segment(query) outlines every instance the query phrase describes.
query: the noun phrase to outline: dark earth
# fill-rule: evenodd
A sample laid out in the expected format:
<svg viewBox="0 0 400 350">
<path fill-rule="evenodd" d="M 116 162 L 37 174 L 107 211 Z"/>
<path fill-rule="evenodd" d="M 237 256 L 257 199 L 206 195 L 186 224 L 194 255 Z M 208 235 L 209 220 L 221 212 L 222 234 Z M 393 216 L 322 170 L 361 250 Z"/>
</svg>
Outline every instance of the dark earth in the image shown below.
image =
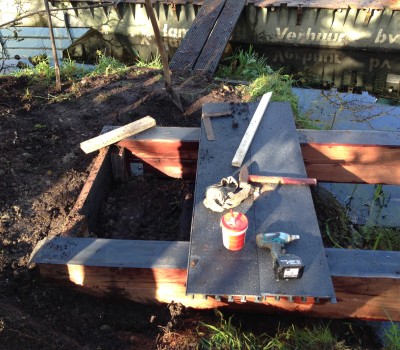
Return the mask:
<svg viewBox="0 0 400 350">
<path fill-rule="evenodd" d="M 182 97 L 186 113 L 181 113 L 165 91 L 159 71 L 133 68 L 122 77 L 85 78 L 81 83 L 63 85 L 62 95 L 38 82 L 33 85 L 25 78 L 0 77 L 0 349 L 196 349 L 201 332 L 205 331 L 200 322 L 215 323 L 219 320 L 213 312 L 186 309 L 180 304 L 160 305 L 145 305 L 125 300 L 99 299 L 71 290 L 49 284 L 41 279 L 35 266 L 28 265 L 30 254 L 39 240 L 58 235 L 86 180 L 96 153 L 87 155 L 78 147 L 81 142 L 98 135 L 104 125 L 123 125 L 149 115 L 156 119 L 158 126 L 200 126 L 201 104 L 208 102 L 239 102 L 243 100 L 229 86 L 209 83 L 204 78 L 193 76 L 182 88 Z M 188 239 L 187 231 L 181 229 L 179 218 L 182 200 L 193 192 L 191 185 L 180 180 L 150 179 L 133 179 L 122 188 L 114 187 L 102 207 L 100 222 L 101 231 L 93 234 L 100 237 L 152 239 L 161 231 L 160 239 Z M 294 317 L 236 314 L 235 318 L 244 328 L 263 333 L 280 325 L 321 323 L 335 325 L 334 331 L 352 349 L 373 349 L 380 348 L 368 326 L 360 321 L 343 322 Z M 136 207 L 137 217 L 132 220 L 130 209 L 122 210 L 139 190 L 141 201 Z M 172 237 L 164 228 L 169 226 L 171 235 L 178 232 L 178 236 Z M 126 200 L 120 198 L 123 193 L 130 193 Z"/>
</svg>

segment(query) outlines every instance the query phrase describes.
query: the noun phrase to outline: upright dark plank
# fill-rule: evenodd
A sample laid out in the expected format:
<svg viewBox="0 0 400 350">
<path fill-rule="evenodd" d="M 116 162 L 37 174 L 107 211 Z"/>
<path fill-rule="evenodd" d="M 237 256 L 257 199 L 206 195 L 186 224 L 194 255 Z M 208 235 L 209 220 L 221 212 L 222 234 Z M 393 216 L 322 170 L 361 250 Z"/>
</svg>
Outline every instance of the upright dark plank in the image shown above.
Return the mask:
<svg viewBox="0 0 400 350">
<path fill-rule="evenodd" d="M 232 118 L 213 118 L 213 126 L 216 137 L 215 141 L 207 141 L 203 125 L 200 141 L 190 249 L 187 290 L 187 294 L 258 296 L 276 295 L 329 298 L 334 302 L 335 296 L 309 188 L 305 186 L 282 186 L 271 192 L 264 194 L 253 203 L 252 199 L 246 200 L 238 209 L 248 216 L 250 223 L 245 246 L 241 251 L 233 252 L 223 247 L 219 224 L 222 213 L 215 213 L 204 207 L 202 203 L 207 186 L 218 182 L 224 177 L 231 175 L 237 177 L 239 169 L 231 167 L 232 159 L 246 130 L 249 121 L 258 104 L 243 104 L 234 106 L 234 120 L 238 123 L 238 128 L 232 128 Z M 286 103 L 270 103 L 260 124 L 244 162 L 249 168 L 251 172 L 256 174 L 304 177 L 306 175 L 297 134 L 290 105 Z M 302 257 L 306 266 L 305 274 L 301 280 L 276 282 L 273 275 L 271 259 L 268 251 L 257 248 L 255 242 L 256 232 L 284 231 L 301 235 L 301 239 L 290 244 L 287 250 Z"/>
<path fill-rule="evenodd" d="M 227 0 L 225 5 L 221 13 L 209 38 L 205 44 L 203 49 L 195 65 L 194 70 L 202 72 L 211 77 L 215 72 L 230 37 L 240 15 L 246 3 L 246 0 Z"/>
<path fill-rule="evenodd" d="M 170 63 L 170 70 L 191 70 L 195 64 L 196 61 L 202 50 L 204 45 L 207 40 L 224 5 L 226 0 L 205 0 L 194 20 L 189 30 L 186 34 Z"/>
</svg>

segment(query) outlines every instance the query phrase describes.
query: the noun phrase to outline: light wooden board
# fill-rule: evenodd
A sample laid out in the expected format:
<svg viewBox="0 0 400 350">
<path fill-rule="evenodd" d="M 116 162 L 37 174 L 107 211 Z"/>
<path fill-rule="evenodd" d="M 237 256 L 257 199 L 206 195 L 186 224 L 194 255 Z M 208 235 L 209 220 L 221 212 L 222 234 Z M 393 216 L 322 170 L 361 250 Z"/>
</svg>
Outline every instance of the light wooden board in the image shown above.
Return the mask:
<svg viewBox="0 0 400 350">
<path fill-rule="evenodd" d="M 232 166 L 239 167 L 241 166 L 255 134 L 272 96 L 272 92 L 267 92 L 269 93 L 264 94 L 261 100 L 258 105 L 256 110 L 245 133 L 239 146 L 232 160 Z"/>
<path fill-rule="evenodd" d="M 89 140 L 85 141 L 80 144 L 81 149 L 86 153 L 90 153 L 99 149 L 107 146 L 117 142 L 132 135 L 139 133 L 156 125 L 155 119 L 149 116 L 133 122 L 122 127 L 107 132 Z"/>
</svg>

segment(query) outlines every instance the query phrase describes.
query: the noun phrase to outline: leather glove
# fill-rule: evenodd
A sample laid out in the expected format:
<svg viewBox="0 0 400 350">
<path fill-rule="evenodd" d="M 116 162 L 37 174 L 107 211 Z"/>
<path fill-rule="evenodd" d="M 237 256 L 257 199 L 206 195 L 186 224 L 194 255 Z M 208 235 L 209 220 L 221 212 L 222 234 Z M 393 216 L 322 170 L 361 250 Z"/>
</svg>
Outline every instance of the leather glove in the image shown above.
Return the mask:
<svg viewBox="0 0 400 350">
<path fill-rule="evenodd" d="M 208 208 L 216 212 L 222 212 L 226 209 L 230 209 L 237 206 L 244 200 L 249 196 L 253 194 L 253 189 L 251 185 L 249 185 L 241 189 L 239 192 L 235 193 L 238 187 L 237 181 L 231 176 L 227 178 L 223 178 L 219 183 L 207 187 L 205 197 L 203 204 Z"/>
</svg>

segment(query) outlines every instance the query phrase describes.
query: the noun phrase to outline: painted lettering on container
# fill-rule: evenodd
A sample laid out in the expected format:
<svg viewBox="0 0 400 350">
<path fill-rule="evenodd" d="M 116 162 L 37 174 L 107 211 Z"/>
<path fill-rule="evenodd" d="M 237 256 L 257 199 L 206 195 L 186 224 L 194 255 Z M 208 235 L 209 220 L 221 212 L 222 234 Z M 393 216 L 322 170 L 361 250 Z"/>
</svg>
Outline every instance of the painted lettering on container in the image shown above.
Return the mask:
<svg viewBox="0 0 400 350">
<path fill-rule="evenodd" d="M 314 32 L 312 28 L 308 28 L 305 32 L 301 32 L 289 31 L 289 27 L 281 28 L 276 26 L 276 36 L 278 40 L 294 41 L 299 42 L 311 41 L 333 43 L 345 43 L 350 40 L 348 36 L 344 33 L 334 32 L 319 32 L 315 31 Z M 384 44 L 382 43 L 395 44 L 396 42 L 400 42 L 400 34 L 386 33 L 383 28 L 379 29 L 374 41 L 375 44 Z"/>
<path fill-rule="evenodd" d="M 178 28 L 168 27 L 168 25 L 169 24 L 165 23 L 162 32 L 163 32 L 163 36 L 166 37 L 172 38 L 181 39 L 185 36 L 188 30 L 183 28 Z"/>
<path fill-rule="evenodd" d="M 400 38 L 400 34 L 396 34 L 396 35 L 389 33 L 385 33 L 383 29 L 379 29 L 379 30 L 375 39 L 375 43 L 380 43 L 378 44 L 386 43 L 393 44 L 397 41 L 396 40 Z"/>
<path fill-rule="evenodd" d="M 331 32 L 313 32 L 312 28 L 308 28 L 306 32 L 299 32 L 289 31 L 289 26 L 282 29 L 278 26 L 276 29 L 276 37 L 280 40 L 296 41 L 300 42 L 305 41 L 322 41 L 344 43 L 347 41 L 346 35 L 345 33 Z"/>
<path fill-rule="evenodd" d="M 327 54 L 325 53 L 306 53 L 302 54 L 297 52 L 285 51 L 277 50 L 273 58 L 273 62 L 279 62 L 283 63 L 287 60 L 297 60 L 301 61 L 303 65 L 305 65 L 310 62 L 318 62 L 338 64 L 342 63 L 340 57 L 338 53 Z"/>
</svg>

